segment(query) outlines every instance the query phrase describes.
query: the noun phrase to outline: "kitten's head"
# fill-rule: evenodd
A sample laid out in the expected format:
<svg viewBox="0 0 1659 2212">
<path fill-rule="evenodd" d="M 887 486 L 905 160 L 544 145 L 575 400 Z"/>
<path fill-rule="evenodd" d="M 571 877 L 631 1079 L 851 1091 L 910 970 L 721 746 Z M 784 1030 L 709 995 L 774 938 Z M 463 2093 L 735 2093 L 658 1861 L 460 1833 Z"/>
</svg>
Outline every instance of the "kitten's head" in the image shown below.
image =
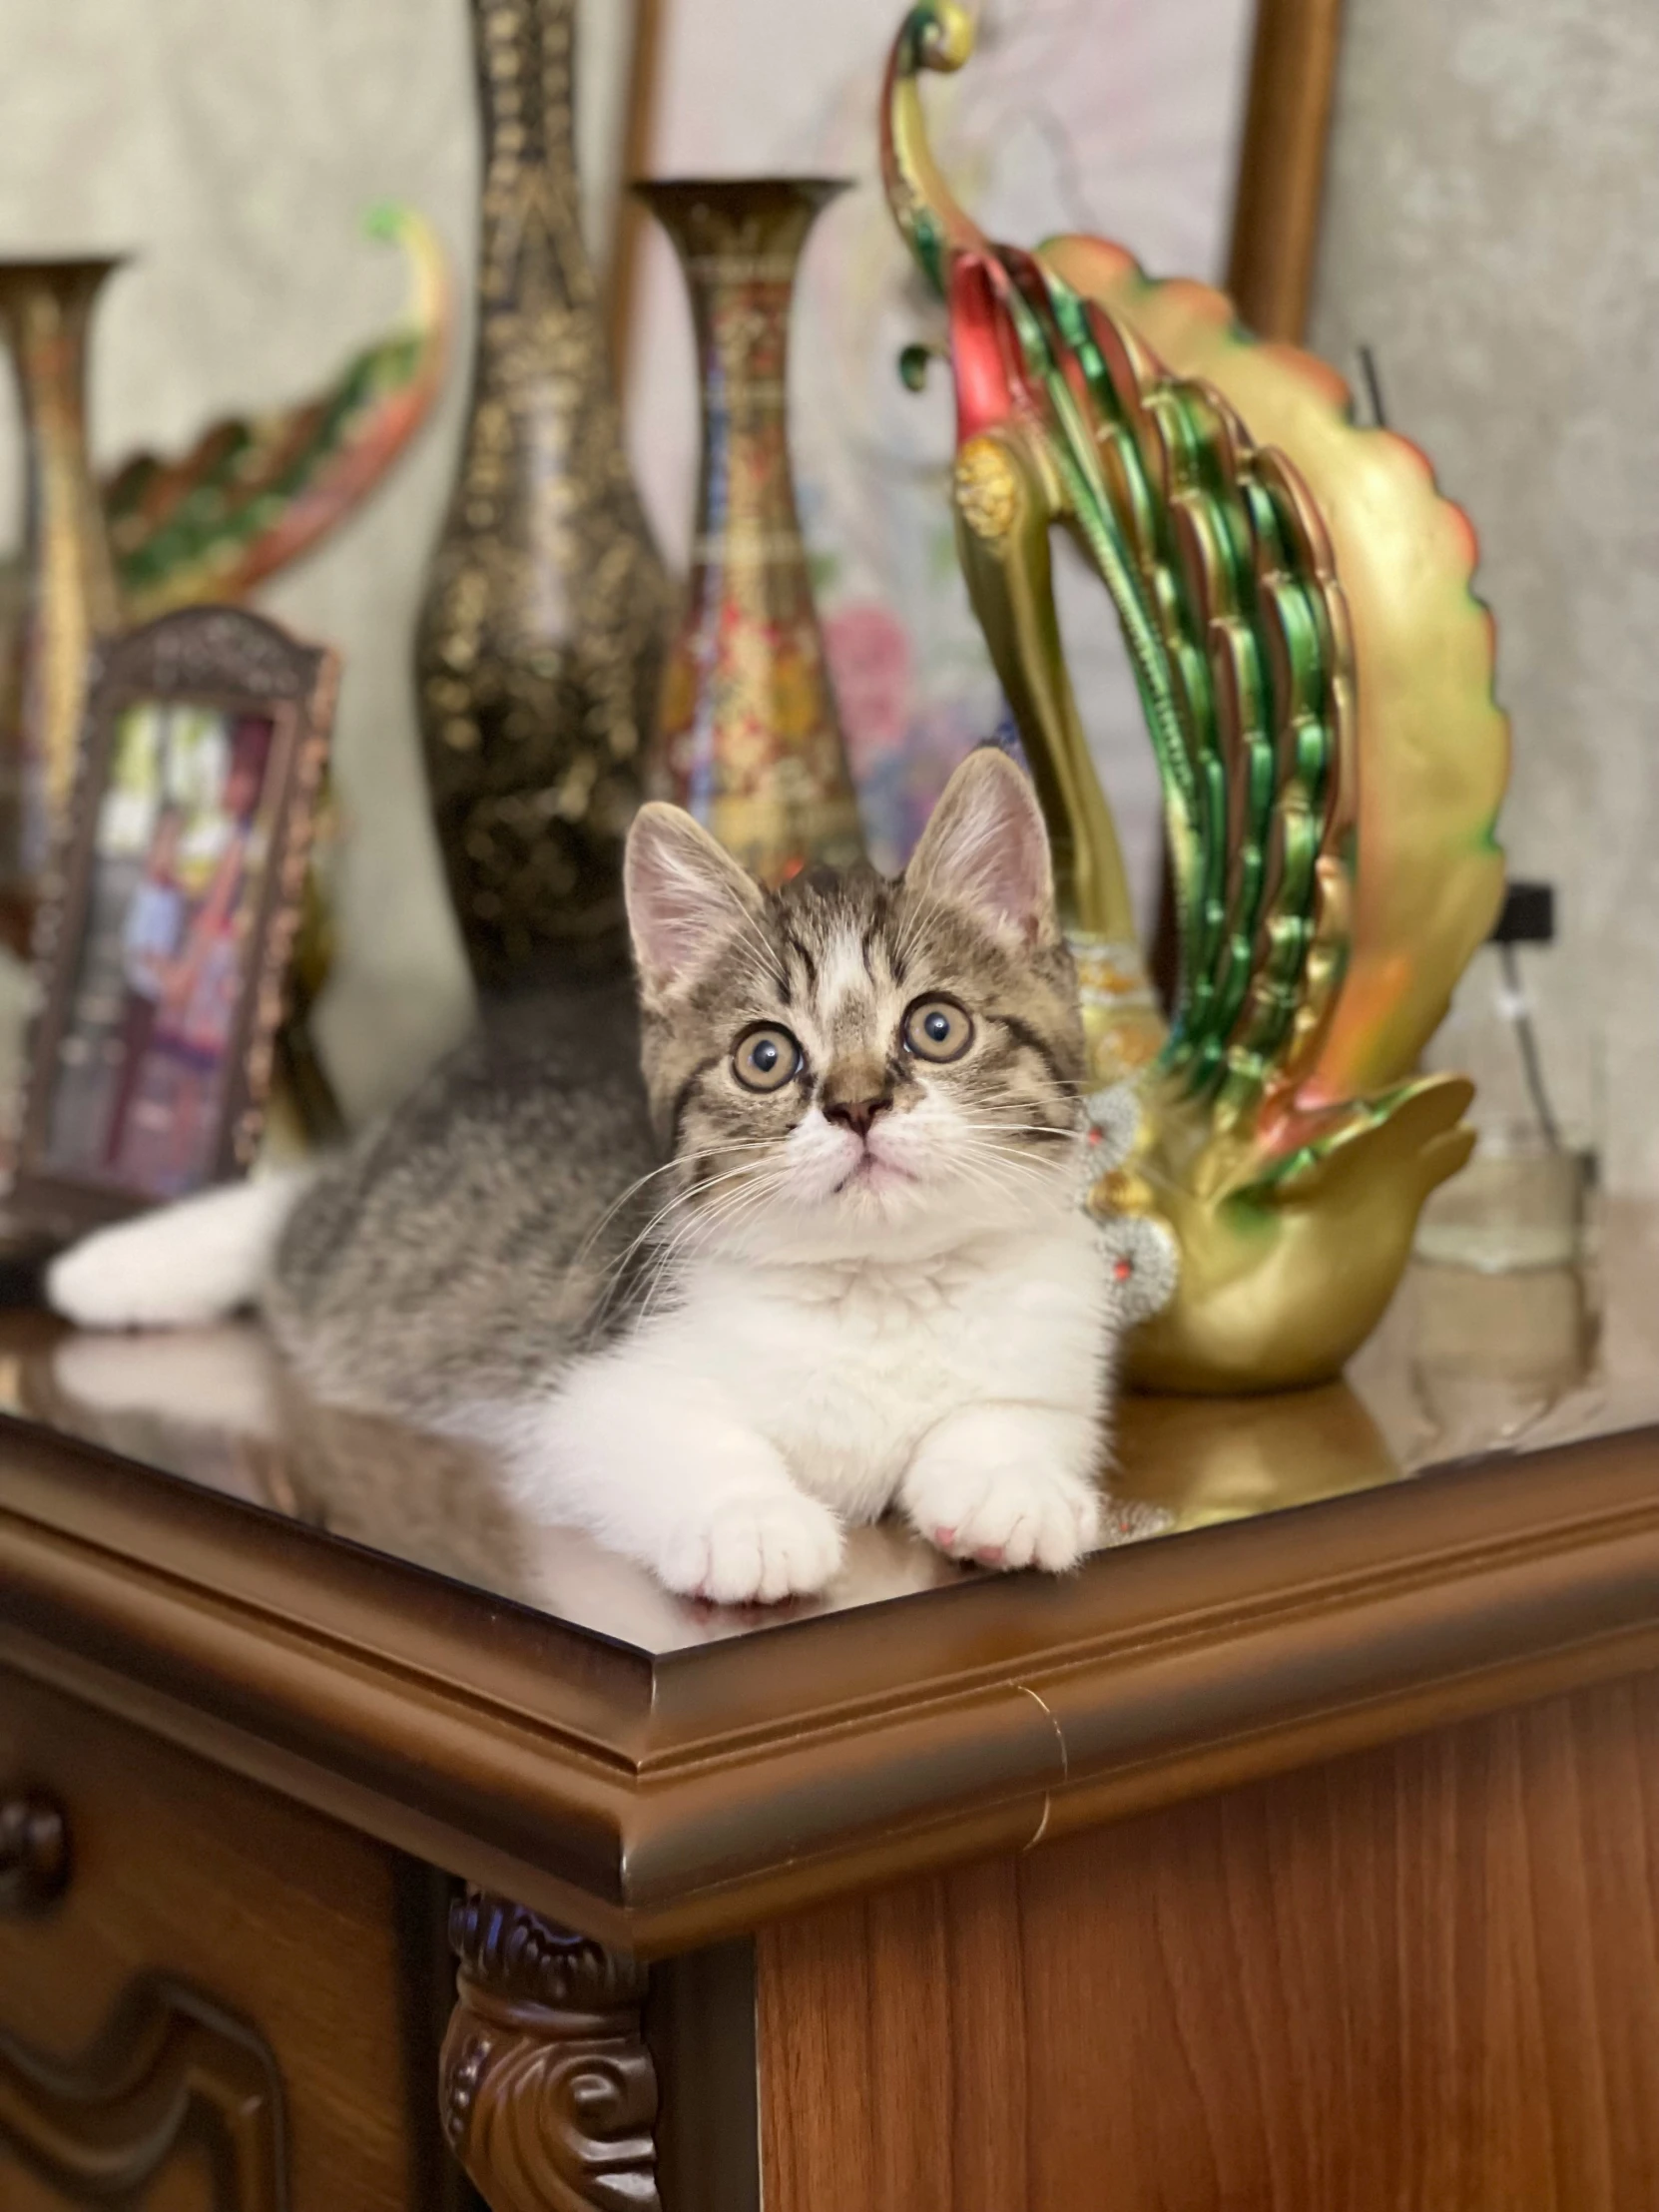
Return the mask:
<svg viewBox="0 0 1659 2212">
<path fill-rule="evenodd" d="M 1003 754 L 975 752 L 950 781 L 904 874 L 890 882 L 870 869 L 809 869 L 776 892 L 764 892 L 686 813 L 658 804 L 641 810 L 628 842 L 626 881 L 644 1019 L 644 1072 L 660 1133 L 683 1168 L 678 1218 L 701 1241 L 802 1257 L 855 1256 L 914 1241 L 937 1246 L 1026 1219 L 1071 1188 L 1085 1060 L 1073 965 L 1056 919 L 1046 830 L 1027 779 Z"/>
</svg>

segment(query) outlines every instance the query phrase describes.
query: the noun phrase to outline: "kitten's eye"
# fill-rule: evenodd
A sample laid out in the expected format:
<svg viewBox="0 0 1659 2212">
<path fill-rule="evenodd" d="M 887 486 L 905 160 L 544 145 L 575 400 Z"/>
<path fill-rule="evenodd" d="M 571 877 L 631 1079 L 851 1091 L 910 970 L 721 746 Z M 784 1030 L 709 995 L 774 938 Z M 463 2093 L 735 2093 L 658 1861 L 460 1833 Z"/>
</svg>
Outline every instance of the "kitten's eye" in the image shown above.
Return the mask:
<svg viewBox="0 0 1659 2212">
<path fill-rule="evenodd" d="M 974 1030 L 970 1017 L 960 1005 L 947 998 L 935 997 L 918 1001 L 906 1012 L 901 1029 L 902 1042 L 908 1051 L 919 1058 L 935 1062 L 954 1061 L 964 1054 L 973 1040 Z"/>
<path fill-rule="evenodd" d="M 751 1029 L 740 1039 L 733 1053 L 733 1070 L 741 1084 L 757 1092 L 778 1091 L 793 1078 L 803 1064 L 803 1053 L 796 1039 L 783 1027 L 767 1025 Z"/>
</svg>

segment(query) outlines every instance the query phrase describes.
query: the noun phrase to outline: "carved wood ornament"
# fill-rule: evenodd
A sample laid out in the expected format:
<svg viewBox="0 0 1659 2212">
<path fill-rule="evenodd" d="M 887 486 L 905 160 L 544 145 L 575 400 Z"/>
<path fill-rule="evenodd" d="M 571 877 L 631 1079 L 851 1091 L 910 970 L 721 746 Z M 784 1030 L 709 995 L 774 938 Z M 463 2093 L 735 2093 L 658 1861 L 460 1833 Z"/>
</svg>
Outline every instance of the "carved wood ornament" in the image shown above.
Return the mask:
<svg viewBox="0 0 1659 2212">
<path fill-rule="evenodd" d="M 506 1901 L 472 1890 L 451 1909 L 450 1939 L 460 1961 L 457 2001 L 441 2056 L 440 2101 L 445 2138 L 495 2212 L 660 2212 L 653 2127 L 657 2109 L 657 2082 L 640 2023 L 647 1976 L 643 1966 Z"/>
<path fill-rule="evenodd" d="M 288 2212 L 285 2133 L 280 2081 L 274 2055 L 259 2034 L 184 1983 L 148 1976 L 130 1987 L 92 2047 L 74 2061 L 55 2060 L 0 2032 L 0 2141 L 52 2189 L 70 2200 L 131 2203 L 178 2151 L 193 2145 L 207 2156 L 216 2212 Z"/>
</svg>

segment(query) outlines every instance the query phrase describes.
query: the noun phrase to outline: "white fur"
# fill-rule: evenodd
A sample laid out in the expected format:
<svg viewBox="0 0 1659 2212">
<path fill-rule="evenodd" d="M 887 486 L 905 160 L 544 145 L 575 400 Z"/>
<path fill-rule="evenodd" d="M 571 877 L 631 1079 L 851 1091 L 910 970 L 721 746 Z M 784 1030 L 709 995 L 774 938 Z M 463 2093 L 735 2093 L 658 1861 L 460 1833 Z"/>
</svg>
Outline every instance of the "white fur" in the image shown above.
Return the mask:
<svg viewBox="0 0 1659 2212">
<path fill-rule="evenodd" d="M 576 1518 L 677 1588 L 732 1603 L 820 1590 L 839 1565 L 845 1524 L 871 1521 L 894 1503 L 939 1548 L 995 1566 L 1069 1568 L 1097 1543 L 1104 1405 L 1105 1282 L 1101 1254 L 1085 1217 L 1057 1190 L 1023 1206 L 1024 1221 L 971 1226 L 954 1238 L 888 1232 L 896 1253 L 793 1260 L 747 1247 L 695 1262 L 681 1305 L 570 1372 L 542 1399 L 513 1408 L 477 1407 L 468 1422 L 506 1446 L 528 1501 L 547 1516 Z"/>
<path fill-rule="evenodd" d="M 195 1327 L 221 1319 L 258 1299 L 287 1219 L 310 1177 L 299 1171 L 210 1191 L 88 1237 L 53 1263 L 47 1274 L 47 1294 L 54 1309 L 83 1328 Z"/>
</svg>

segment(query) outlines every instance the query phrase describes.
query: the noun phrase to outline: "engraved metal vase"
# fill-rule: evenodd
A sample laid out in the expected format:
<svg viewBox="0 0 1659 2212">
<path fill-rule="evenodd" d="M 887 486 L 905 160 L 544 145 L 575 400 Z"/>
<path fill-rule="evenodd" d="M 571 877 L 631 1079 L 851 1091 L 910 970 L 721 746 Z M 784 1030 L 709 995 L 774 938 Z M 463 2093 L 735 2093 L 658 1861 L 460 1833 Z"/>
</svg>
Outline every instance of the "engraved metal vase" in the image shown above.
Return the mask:
<svg viewBox="0 0 1659 2212">
<path fill-rule="evenodd" d="M 664 686 L 656 758 L 663 793 L 689 809 L 763 881 L 780 882 L 814 859 L 844 862 L 862 853 L 858 812 L 824 649 L 797 510 L 788 439 L 786 379 L 790 314 L 799 258 L 816 216 L 844 186 L 824 178 L 654 182 L 636 187 L 677 248 L 692 299 L 701 384 L 702 453 L 691 576 Z"/>
<path fill-rule="evenodd" d="M 36 896 L 71 793 L 79 747 L 89 648 L 119 625 L 117 586 L 87 445 L 85 391 L 88 330 L 97 296 L 120 260 L 98 259 L 0 263 L 0 330 L 17 375 L 24 431 L 25 510 L 22 555 L 12 583 L 6 635 L 0 642 L 0 935 L 18 954 L 26 951 Z"/>
<path fill-rule="evenodd" d="M 485 990 L 620 967 L 627 959 L 620 862 L 626 829 L 641 796 L 671 608 L 668 587 L 626 463 L 597 290 L 580 226 L 573 124 L 576 0 L 471 0 L 483 137 L 476 349 L 461 464 L 419 622 L 416 665 L 421 730 L 438 838 L 474 977 Z"/>
</svg>

